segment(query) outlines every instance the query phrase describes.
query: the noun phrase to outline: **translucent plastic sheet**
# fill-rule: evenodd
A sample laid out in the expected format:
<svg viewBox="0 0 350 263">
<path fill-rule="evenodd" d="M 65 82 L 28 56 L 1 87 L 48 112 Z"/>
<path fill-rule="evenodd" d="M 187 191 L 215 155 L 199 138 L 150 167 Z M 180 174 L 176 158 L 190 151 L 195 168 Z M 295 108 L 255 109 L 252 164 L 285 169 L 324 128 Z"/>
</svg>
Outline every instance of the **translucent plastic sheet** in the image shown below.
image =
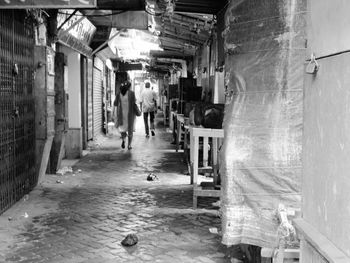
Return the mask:
<svg viewBox="0 0 350 263">
<path fill-rule="evenodd" d="M 223 243 L 229 245 L 242 243 L 255 245 L 263 247 L 276 247 L 278 224 L 276 210 L 280 203 L 289 208 L 300 208 L 301 151 L 302 121 L 302 92 L 292 92 L 278 91 L 262 93 L 240 94 L 233 97 L 232 103 L 226 108 L 225 133 L 225 139 L 222 154 L 223 164 L 221 168 L 223 193 L 221 203 L 221 207 L 223 214 Z"/>
<path fill-rule="evenodd" d="M 221 162 L 220 173 L 222 177 L 222 192 L 221 203 L 223 234 L 223 243 L 229 246 L 242 243 L 265 247 L 276 247 L 278 240 L 278 219 L 276 212 L 279 204 L 283 204 L 289 209 L 300 209 L 301 159 L 303 108 L 303 64 L 305 60 L 305 0 L 267 1 L 247 0 L 245 1 L 232 1 L 226 15 L 226 26 L 225 36 L 226 58 L 225 62 L 227 94 L 232 96 L 225 109 L 224 129 L 225 133 L 224 145 L 221 151 Z"/>
</svg>

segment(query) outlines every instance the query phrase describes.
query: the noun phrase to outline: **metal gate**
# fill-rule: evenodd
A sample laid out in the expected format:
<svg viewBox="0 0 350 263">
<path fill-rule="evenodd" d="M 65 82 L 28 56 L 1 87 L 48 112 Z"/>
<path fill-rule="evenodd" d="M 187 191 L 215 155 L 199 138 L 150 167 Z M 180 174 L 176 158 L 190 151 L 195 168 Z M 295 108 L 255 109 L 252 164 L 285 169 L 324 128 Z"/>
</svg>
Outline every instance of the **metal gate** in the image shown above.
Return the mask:
<svg viewBox="0 0 350 263">
<path fill-rule="evenodd" d="M 25 19 L 26 13 L 21 11 L 8 10 L 4 11 L 0 11 L 0 118 L 0 214 L 7 209 L 32 189 L 37 184 L 37 176 L 35 170 L 35 143 L 34 110 L 33 81 L 33 72 L 34 36 L 32 23 Z"/>
</svg>

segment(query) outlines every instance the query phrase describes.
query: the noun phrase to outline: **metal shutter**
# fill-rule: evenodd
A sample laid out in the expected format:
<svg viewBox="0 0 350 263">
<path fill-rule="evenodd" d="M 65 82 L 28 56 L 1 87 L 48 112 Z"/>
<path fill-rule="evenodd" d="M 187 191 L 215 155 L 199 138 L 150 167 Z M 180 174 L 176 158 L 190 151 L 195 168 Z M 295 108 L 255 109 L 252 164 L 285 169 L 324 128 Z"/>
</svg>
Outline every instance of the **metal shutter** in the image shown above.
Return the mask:
<svg viewBox="0 0 350 263">
<path fill-rule="evenodd" d="M 102 71 L 94 66 L 93 71 L 93 116 L 94 124 L 93 122 L 94 132 L 94 137 L 100 134 L 102 134 L 102 130 L 103 124 L 102 117 L 103 113 L 102 109 L 103 105 L 102 106 L 103 100 L 103 80 Z"/>
<path fill-rule="evenodd" d="M 6 10 L 7 11 L 0 11 L 0 76 L 1 83 L 0 88 L 0 214 L 30 191 L 37 183 L 37 175 L 35 171 L 35 129 L 34 122 L 35 114 L 33 88 L 34 65 L 33 61 L 34 47 L 34 37 L 33 28 L 31 24 L 25 21 L 25 13 L 20 11 Z M 17 74 L 12 73 L 17 70 Z"/>
<path fill-rule="evenodd" d="M 88 129 L 87 138 L 88 140 L 92 140 L 93 138 L 93 82 L 92 84 L 93 78 L 93 71 L 92 60 L 90 59 L 88 59 L 87 68 L 88 74 L 87 72 L 88 84 L 87 97 L 88 103 L 87 107 L 88 123 Z"/>
</svg>

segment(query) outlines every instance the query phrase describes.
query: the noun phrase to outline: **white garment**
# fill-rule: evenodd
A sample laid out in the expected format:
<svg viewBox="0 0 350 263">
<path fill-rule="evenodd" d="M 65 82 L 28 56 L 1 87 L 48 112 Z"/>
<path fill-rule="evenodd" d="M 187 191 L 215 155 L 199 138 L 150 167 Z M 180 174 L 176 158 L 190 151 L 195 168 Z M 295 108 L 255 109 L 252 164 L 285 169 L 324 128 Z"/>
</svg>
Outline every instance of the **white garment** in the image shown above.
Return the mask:
<svg viewBox="0 0 350 263">
<path fill-rule="evenodd" d="M 142 111 L 145 112 L 152 112 L 156 110 L 156 106 L 155 102 L 157 98 L 156 93 L 152 90 L 150 88 L 146 88 L 142 91 L 141 95 Z"/>
<path fill-rule="evenodd" d="M 122 125 L 118 127 L 120 133 L 121 132 L 127 132 L 128 130 L 128 115 L 129 107 L 128 92 L 126 92 L 125 95 L 122 95 L 120 92 L 120 98 L 122 113 L 123 119 L 123 123 Z"/>
</svg>

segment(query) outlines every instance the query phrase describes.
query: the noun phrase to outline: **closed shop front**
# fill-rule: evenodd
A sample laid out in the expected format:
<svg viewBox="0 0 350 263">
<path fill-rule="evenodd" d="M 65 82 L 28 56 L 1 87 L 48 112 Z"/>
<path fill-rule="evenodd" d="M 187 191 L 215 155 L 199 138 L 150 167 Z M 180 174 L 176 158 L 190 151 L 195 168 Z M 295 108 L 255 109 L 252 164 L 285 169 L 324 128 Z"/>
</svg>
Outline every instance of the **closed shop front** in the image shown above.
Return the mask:
<svg viewBox="0 0 350 263">
<path fill-rule="evenodd" d="M 35 169 L 35 110 L 33 90 L 33 81 L 34 71 L 33 67 L 34 41 L 33 26 L 29 19 L 25 19 L 27 13 L 19 11 L 0 11 L 0 78 L 1 82 L 0 89 L 0 213 L 4 211 L 30 191 L 37 184 L 37 175 Z"/>
<path fill-rule="evenodd" d="M 92 77 L 93 71 L 93 64 L 92 59 L 88 59 L 87 62 L 87 75 L 88 75 L 87 79 L 88 83 L 87 96 L 87 117 L 88 127 L 87 138 L 88 140 L 92 140 L 93 138 L 93 75 Z"/>
<path fill-rule="evenodd" d="M 100 134 L 102 133 L 103 125 L 103 114 L 104 116 L 103 109 L 103 98 L 104 94 L 103 85 L 103 62 L 99 58 L 95 57 L 94 61 L 93 72 L 93 108 L 94 132 L 93 136 L 95 137 Z"/>
<path fill-rule="evenodd" d="M 67 158 L 79 158 L 82 154 L 82 150 L 87 148 L 87 142 L 92 139 L 92 125 L 93 121 L 92 100 L 92 87 L 93 83 L 91 80 L 93 76 L 92 69 L 92 50 L 89 45 L 92 39 L 96 29 L 94 25 L 80 12 L 73 14 L 73 10 L 61 9 L 58 14 L 57 22 L 58 26 L 62 25 L 62 29 L 58 33 L 58 37 L 60 45 L 60 51 L 64 53 L 67 57 L 68 65 L 68 72 L 67 76 L 68 82 L 68 93 L 69 97 L 68 106 L 68 119 L 69 127 L 66 136 L 65 152 Z M 70 24 L 77 23 L 80 25 L 70 28 Z M 69 22 L 65 23 L 68 18 Z"/>
</svg>

